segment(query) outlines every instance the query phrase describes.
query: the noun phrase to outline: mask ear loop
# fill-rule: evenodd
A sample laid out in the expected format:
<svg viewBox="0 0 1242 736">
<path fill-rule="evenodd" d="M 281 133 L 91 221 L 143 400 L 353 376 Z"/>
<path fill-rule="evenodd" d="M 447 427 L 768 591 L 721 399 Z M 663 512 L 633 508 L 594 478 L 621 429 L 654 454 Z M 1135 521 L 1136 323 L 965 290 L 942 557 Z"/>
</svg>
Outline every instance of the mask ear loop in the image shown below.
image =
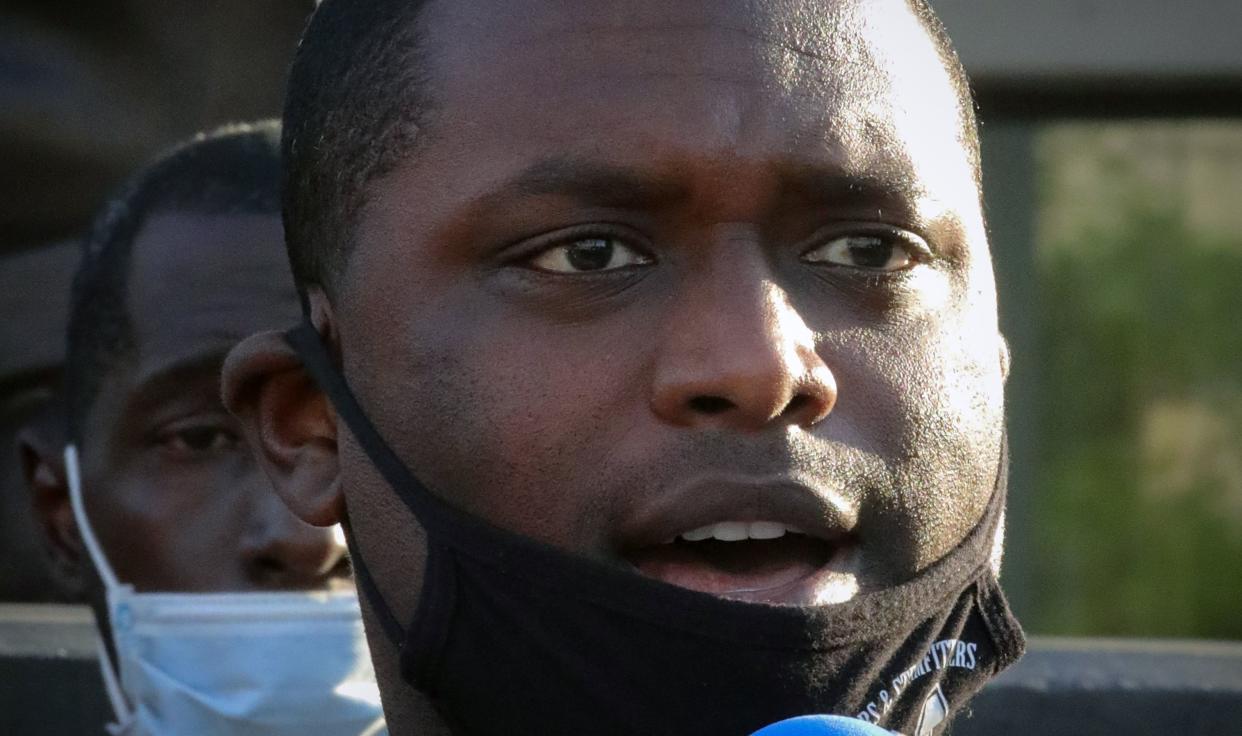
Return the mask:
<svg viewBox="0 0 1242 736">
<path fill-rule="evenodd" d="M 89 555 L 110 597 L 113 591 L 119 588 L 120 584 L 95 535 L 87 517 L 82 496 L 80 473 L 76 445 L 70 444 L 65 447 L 64 457 L 71 507 L 78 530 Z M 117 671 L 113 666 L 102 636 L 98 636 L 96 641 L 101 672 L 107 694 L 118 723 L 108 725 L 109 732 L 115 734 L 124 733 L 130 726 L 133 720 L 132 710 L 126 701 Z"/>
</svg>

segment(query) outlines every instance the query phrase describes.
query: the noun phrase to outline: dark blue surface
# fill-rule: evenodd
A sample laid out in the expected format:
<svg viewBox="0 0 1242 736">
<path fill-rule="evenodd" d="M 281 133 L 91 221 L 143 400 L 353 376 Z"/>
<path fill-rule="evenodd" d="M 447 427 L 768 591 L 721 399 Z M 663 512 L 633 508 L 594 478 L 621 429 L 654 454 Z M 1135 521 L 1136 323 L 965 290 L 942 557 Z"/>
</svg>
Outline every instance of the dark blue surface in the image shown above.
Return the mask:
<svg viewBox="0 0 1242 736">
<path fill-rule="evenodd" d="M 891 736 L 890 732 L 863 721 L 842 716 L 822 715 L 812 715 L 788 719 L 765 727 L 755 732 L 751 736 Z"/>
</svg>

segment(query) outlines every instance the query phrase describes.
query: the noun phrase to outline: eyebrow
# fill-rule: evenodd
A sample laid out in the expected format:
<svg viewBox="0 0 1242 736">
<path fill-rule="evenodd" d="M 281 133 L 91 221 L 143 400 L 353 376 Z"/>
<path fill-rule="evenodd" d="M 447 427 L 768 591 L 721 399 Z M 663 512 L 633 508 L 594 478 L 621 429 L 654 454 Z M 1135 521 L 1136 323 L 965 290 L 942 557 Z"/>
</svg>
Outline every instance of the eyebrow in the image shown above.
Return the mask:
<svg viewBox="0 0 1242 736">
<path fill-rule="evenodd" d="M 581 158 L 558 156 L 538 161 L 502 184 L 485 197 L 486 201 L 502 200 L 509 197 L 551 195 L 562 196 L 592 205 L 622 209 L 647 209 L 688 199 L 692 192 L 690 182 L 667 175 L 651 175 L 640 170 Z M 909 176 L 899 171 L 880 170 L 862 173 L 854 173 L 835 166 L 803 163 L 779 162 L 773 167 L 779 190 L 778 201 L 797 200 L 811 206 L 834 206 L 859 210 L 873 208 L 889 210 L 898 216 L 911 217 L 915 215 L 917 202 L 927 196 L 927 191 Z"/>
<path fill-rule="evenodd" d="M 896 172 L 881 171 L 859 174 L 821 166 L 797 164 L 783 166 L 780 175 L 782 197 L 795 197 L 808 202 L 854 206 L 879 205 L 909 211 L 918 200 L 928 197 L 927 190 L 909 177 Z"/>
<path fill-rule="evenodd" d="M 686 185 L 666 177 L 645 175 L 634 169 L 571 157 L 554 157 L 539 161 L 505 183 L 496 191 L 497 195 L 513 194 L 533 196 L 544 195 L 560 195 L 602 206 L 621 208 L 641 208 L 686 198 L 690 194 Z"/>
<path fill-rule="evenodd" d="M 157 366 L 140 375 L 126 403 L 127 411 L 142 410 L 158 404 L 167 397 L 186 390 L 189 384 L 199 381 L 206 376 L 215 376 L 218 380 L 223 363 L 228 353 L 228 349 L 219 349 L 185 356 L 169 363 Z"/>
</svg>

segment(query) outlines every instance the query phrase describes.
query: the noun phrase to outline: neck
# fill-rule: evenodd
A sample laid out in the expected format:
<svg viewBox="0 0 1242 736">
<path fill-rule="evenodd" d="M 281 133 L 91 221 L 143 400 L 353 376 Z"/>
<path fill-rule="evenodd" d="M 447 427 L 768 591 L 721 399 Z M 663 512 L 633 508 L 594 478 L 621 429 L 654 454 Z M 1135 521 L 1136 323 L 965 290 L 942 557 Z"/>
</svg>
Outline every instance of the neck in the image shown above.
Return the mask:
<svg viewBox="0 0 1242 736">
<path fill-rule="evenodd" d="M 451 736 L 451 732 L 426 695 L 404 681 L 401 676 L 398 650 L 381 634 L 371 635 L 379 626 L 368 619 L 366 628 L 374 666 L 381 692 L 388 731 L 392 736 Z M 363 602 L 365 616 L 369 619 L 370 614 Z"/>
</svg>

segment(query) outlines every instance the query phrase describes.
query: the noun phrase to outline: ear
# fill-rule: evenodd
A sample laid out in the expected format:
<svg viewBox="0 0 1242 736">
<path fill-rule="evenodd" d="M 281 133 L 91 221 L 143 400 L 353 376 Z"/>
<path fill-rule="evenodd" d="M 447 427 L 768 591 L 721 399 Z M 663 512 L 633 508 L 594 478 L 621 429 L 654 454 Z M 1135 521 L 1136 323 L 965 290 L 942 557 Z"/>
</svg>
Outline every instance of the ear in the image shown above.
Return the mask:
<svg viewBox="0 0 1242 736">
<path fill-rule="evenodd" d="M 29 493 L 36 524 L 42 533 L 49 571 L 54 582 L 71 601 L 84 600 L 91 579 L 88 559 L 72 510 L 61 448 L 32 426 L 28 426 L 19 431 L 17 443 L 23 476 Z"/>
<path fill-rule="evenodd" d="M 240 343 L 230 353 L 223 368 L 222 389 L 224 404 L 240 421 L 252 450 L 284 502 L 297 517 L 315 526 L 327 526 L 340 522 L 344 508 L 340 480 L 337 441 L 337 418 L 327 398 L 318 388 L 281 332 L 271 331 L 254 335 Z"/>
<path fill-rule="evenodd" d="M 1000 363 L 1002 380 L 1006 382 L 1010 374 L 1011 360 L 1011 352 L 1007 341 L 1003 334 L 1000 337 Z"/>
</svg>

